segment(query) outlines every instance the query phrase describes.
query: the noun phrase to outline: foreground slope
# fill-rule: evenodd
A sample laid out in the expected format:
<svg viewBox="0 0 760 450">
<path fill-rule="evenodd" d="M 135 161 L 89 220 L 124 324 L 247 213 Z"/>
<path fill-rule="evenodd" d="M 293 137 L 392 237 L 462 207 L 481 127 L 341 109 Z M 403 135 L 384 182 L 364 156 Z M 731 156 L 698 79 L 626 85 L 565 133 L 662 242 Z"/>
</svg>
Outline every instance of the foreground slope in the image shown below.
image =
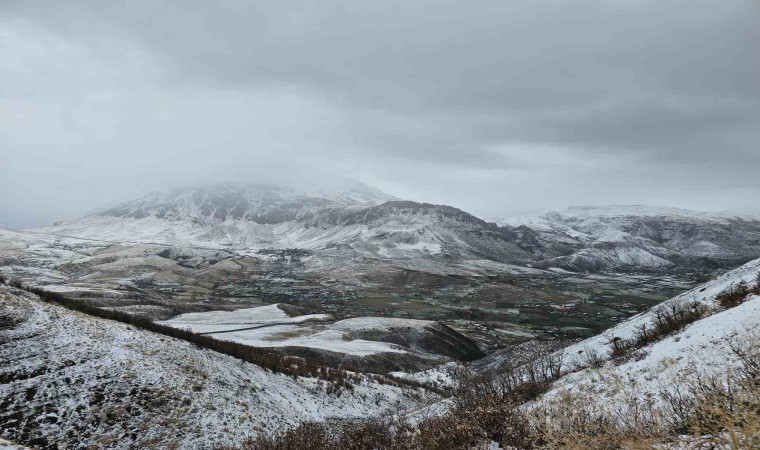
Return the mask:
<svg viewBox="0 0 760 450">
<path fill-rule="evenodd" d="M 565 349 L 562 353 L 565 370 L 571 372 L 556 382 L 545 398 L 557 400 L 570 393 L 596 399 L 596 406 L 602 410 L 617 411 L 647 403 L 659 403 L 663 393 L 685 381 L 717 375 L 723 377 L 738 370 L 743 363 L 732 347 L 760 345 L 760 296 L 749 294 L 742 304 L 726 309 L 718 303 L 718 296 L 740 285 L 755 286 L 760 279 L 760 259 L 752 261 L 713 280 L 663 303 L 649 312 L 635 316 L 595 337 L 580 342 Z M 683 330 L 632 350 L 628 356 L 611 358 L 611 344 L 615 339 L 633 341 L 644 325 L 650 329 L 659 308 L 689 307 L 696 304 L 706 308 L 705 317 L 688 324 Z M 589 361 L 598 360 L 599 368 L 589 367 Z"/>
<path fill-rule="evenodd" d="M 334 418 L 364 418 L 414 407 L 426 396 L 421 392 L 378 384 L 365 379 L 350 389 L 340 389 L 338 394 L 324 381 L 274 374 L 255 365 L 116 322 L 95 318 L 42 302 L 34 295 L 0 285 L 0 436 L 43 448 L 89 446 L 116 448 L 210 448 L 304 421 Z"/>
</svg>

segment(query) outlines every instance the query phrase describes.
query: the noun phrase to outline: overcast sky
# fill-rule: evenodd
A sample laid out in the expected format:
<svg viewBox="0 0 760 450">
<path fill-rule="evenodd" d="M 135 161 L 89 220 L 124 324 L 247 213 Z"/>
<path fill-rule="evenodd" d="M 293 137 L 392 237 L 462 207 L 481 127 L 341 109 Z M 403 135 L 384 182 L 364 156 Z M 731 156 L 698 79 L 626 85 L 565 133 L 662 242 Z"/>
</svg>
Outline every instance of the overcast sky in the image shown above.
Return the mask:
<svg viewBox="0 0 760 450">
<path fill-rule="evenodd" d="M 566 0 L 430 1 L 207 1 L 203 0 L 57 1 L 1 0 L 0 5 L 0 222 L 15 228 L 73 219 L 99 206 L 179 184 L 255 180 L 262 176 L 298 179 L 305 170 L 356 178 L 402 198 L 453 205 L 482 216 L 590 204 L 655 204 L 706 210 L 759 208 L 760 201 L 760 0 Z"/>
</svg>

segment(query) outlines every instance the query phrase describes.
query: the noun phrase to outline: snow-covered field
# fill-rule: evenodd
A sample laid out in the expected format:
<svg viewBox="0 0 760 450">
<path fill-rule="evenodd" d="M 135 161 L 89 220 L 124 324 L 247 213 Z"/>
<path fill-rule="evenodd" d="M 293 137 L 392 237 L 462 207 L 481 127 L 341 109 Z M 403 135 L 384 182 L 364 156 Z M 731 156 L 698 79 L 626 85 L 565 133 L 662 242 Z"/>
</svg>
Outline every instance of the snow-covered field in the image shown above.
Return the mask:
<svg viewBox="0 0 760 450">
<path fill-rule="evenodd" d="M 342 320 L 331 324 L 318 324 L 332 318 L 325 314 L 315 314 L 290 317 L 275 304 L 261 307 L 249 308 L 232 311 L 216 311 L 201 313 L 187 313 L 161 323 L 178 328 L 188 329 L 200 333 L 212 333 L 216 339 L 232 341 L 258 347 L 302 347 L 318 349 L 358 356 L 366 356 L 379 353 L 405 353 L 407 349 L 388 343 L 347 337 L 346 332 L 374 330 L 386 331 L 392 328 L 410 328 L 421 329 L 434 323 L 422 320 L 367 317 Z"/>
<path fill-rule="evenodd" d="M 427 320 L 406 319 L 383 317 L 360 317 L 356 318 L 345 319 L 334 323 L 331 327 L 337 330 L 346 331 L 380 330 L 387 331 L 391 329 L 408 328 L 422 329 L 435 323 Z"/>
<path fill-rule="evenodd" d="M 238 342 L 248 345 L 259 347 L 301 347 L 317 349 L 357 356 L 367 356 L 380 353 L 406 353 L 407 350 L 397 345 L 382 342 L 360 339 L 348 339 L 341 331 L 329 329 L 318 331 L 290 326 L 282 326 L 258 330 L 234 332 L 215 335 L 216 338 Z"/>
<path fill-rule="evenodd" d="M 465 367 L 461 363 L 451 362 L 423 371 L 414 373 L 400 372 L 393 372 L 390 374 L 396 377 L 410 380 L 435 386 L 444 387 L 453 387 L 457 385 L 459 372 Z"/>
<path fill-rule="evenodd" d="M 329 314 L 314 314 L 291 317 L 275 304 L 266 306 L 240 309 L 232 311 L 214 311 L 199 313 L 187 313 L 161 323 L 177 328 L 189 329 L 197 333 L 215 333 L 245 328 L 302 323 L 308 321 L 322 321 L 332 319 Z"/>
</svg>

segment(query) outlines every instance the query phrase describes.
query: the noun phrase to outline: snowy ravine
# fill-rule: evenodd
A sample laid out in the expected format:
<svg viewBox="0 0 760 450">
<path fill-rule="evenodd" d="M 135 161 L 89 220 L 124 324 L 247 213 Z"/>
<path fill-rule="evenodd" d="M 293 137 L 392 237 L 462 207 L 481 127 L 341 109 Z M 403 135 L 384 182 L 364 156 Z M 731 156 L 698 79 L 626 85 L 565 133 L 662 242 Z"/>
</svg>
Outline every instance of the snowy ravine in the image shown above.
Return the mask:
<svg viewBox="0 0 760 450">
<path fill-rule="evenodd" d="M 416 407 L 437 399 L 422 391 L 393 387 L 366 380 L 338 394 L 327 393 L 327 382 L 305 378 L 294 379 L 191 344 L 141 330 L 121 323 L 95 318 L 42 302 L 35 296 L 20 290 L 0 286 L 0 418 L 0 436 L 33 446 L 46 447 L 54 443 L 62 447 L 155 448 L 213 448 L 222 444 L 231 444 L 258 433 L 271 433 L 305 420 L 324 420 L 332 418 L 366 418 Z"/>
</svg>

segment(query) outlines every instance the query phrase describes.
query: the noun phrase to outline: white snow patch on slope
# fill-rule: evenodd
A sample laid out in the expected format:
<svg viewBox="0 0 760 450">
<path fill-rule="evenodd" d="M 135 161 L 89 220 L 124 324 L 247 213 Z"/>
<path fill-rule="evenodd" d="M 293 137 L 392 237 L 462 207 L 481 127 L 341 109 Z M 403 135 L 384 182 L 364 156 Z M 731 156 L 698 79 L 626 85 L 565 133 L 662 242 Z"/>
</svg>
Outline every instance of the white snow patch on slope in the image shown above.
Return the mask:
<svg viewBox="0 0 760 450">
<path fill-rule="evenodd" d="M 0 450 L 29 450 L 30 448 L 13 443 L 4 439 L 0 438 Z"/>
<path fill-rule="evenodd" d="M 561 395 L 563 391 L 582 392 L 612 406 L 625 404 L 624 398 L 633 395 L 642 400 L 657 401 L 659 393 L 679 381 L 694 375 L 728 373 L 740 366 L 740 361 L 732 352 L 727 339 L 735 335 L 735 340 L 741 340 L 748 332 L 760 326 L 760 297 L 755 297 L 736 307 L 720 312 L 691 324 L 682 332 L 645 347 L 643 351 L 646 355 L 643 359 L 628 361 L 617 366 L 609 364 L 600 369 L 587 369 L 567 375 L 558 381 L 545 398 L 550 399 Z"/>
<path fill-rule="evenodd" d="M 458 384 L 457 376 L 457 372 L 463 368 L 462 364 L 457 362 L 450 362 L 424 371 L 412 373 L 402 372 L 393 372 L 390 374 L 396 377 L 436 386 L 445 387 L 454 387 Z"/>
<path fill-rule="evenodd" d="M 213 311 L 197 313 L 187 313 L 160 323 L 177 328 L 189 329 L 194 332 L 199 333 L 213 332 L 243 328 L 250 326 L 263 325 L 301 323 L 307 321 L 329 320 L 332 316 L 325 314 L 313 314 L 290 317 L 276 304 L 265 306 L 241 309 L 230 311 Z"/>
<path fill-rule="evenodd" d="M 348 339 L 342 331 L 328 329 L 315 332 L 309 329 L 292 326 L 279 326 L 252 330 L 224 333 L 213 336 L 218 339 L 227 340 L 259 347 L 285 347 L 290 346 L 312 348 L 358 356 L 366 356 L 381 353 L 407 353 L 402 347 L 392 344 L 361 339 Z"/>
<path fill-rule="evenodd" d="M 315 314 L 290 317 L 275 305 L 249 308 L 232 311 L 216 311 L 201 313 L 188 313 L 160 323 L 177 328 L 188 329 L 200 333 L 213 333 L 215 339 L 238 342 L 251 346 L 272 348 L 293 346 L 312 348 L 359 356 L 365 356 L 383 352 L 402 353 L 407 352 L 403 348 L 394 344 L 368 340 L 347 338 L 346 333 L 351 331 L 372 330 L 386 331 L 392 328 L 424 328 L 434 322 L 420 320 L 373 317 L 348 319 L 327 325 L 307 325 L 303 322 L 321 321 L 330 320 L 331 316 L 324 314 Z"/>
<path fill-rule="evenodd" d="M 403 251 L 417 250 L 420 251 L 433 254 L 437 254 L 441 253 L 442 247 L 440 243 L 420 242 L 412 244 L 400 243 L 396 245 L 396 249 Z"/>
</svg>

